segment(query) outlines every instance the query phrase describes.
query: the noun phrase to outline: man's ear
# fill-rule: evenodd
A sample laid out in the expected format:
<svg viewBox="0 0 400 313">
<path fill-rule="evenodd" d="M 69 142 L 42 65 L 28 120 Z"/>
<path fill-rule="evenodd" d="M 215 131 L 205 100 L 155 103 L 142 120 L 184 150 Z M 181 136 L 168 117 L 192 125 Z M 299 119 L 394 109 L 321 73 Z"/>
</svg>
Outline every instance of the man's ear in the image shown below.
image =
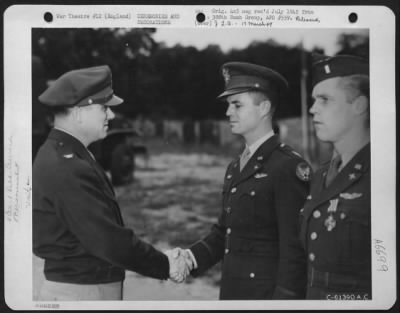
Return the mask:
<svg viewBox="0 0 400 313">
<path fill-rule="evenodd" d="M 368 113 L 369 107 L 369 102 L 366 96 L 362 95 L 359 96 L 353 100 L 353 104 L 354 110 L 356 113 L 356 114 L 361 115 L 365 113 Z"/>
<path fill-rule="evenodd" d="M 271 106 L 271 101 L 267 99 L 264 99 L 260 104 L 260 106 L 261 116 L 265 116 L 271 113 L 272 105 Z"/>
</svg>

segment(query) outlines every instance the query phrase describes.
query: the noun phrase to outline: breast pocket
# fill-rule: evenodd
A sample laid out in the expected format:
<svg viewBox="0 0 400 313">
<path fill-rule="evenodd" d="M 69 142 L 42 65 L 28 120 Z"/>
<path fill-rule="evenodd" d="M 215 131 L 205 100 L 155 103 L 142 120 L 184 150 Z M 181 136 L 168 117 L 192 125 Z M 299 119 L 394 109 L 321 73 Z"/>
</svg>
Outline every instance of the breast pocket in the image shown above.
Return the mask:
<svg viewBox="0 0 400 313">
<path fill-rule="evenodd" d="M 231 206 L 232 224 L 233 227 L 237 226 L 241 228 L 244 227 L 251 227 L 254 225 L 255 215 L 254 217 L 255 211 L 255 196 L 253 192 L 247 189 L 243 190 L 243 186 L 241 189 L 237 189 L 239 190 L 237 195 L 232 196 L 231 200 L 229 204 L 227 204 Z"/>
<path fill-rule="evenodd" d="M 370 258 L 370 240 L 371 236 L 370 219 L 370 203 L 365 199 L 359 198 L 361 199 L 354 199 L 350 200 L 342 199 L 338 211 L 340 227 L 338 229 L 338 233 L 340 245 L 339 251 L 341 251 L 341 261 L 345 263 L 350 263 L 359 264 L 367 262 Z"/>
</svg>

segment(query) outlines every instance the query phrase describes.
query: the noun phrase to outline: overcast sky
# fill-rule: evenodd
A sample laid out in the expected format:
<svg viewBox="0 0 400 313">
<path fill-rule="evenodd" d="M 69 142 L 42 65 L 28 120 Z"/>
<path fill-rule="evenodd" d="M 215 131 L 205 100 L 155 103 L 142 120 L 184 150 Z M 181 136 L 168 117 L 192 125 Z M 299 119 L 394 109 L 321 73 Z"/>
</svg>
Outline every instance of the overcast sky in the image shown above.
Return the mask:
<svg viewBox="0 0 400 313">
<path fill-rule="evenodd" d="M 194 46 L 201 50 L 210 44 L 219 44 L 224 53 L 233 48 L 240 49 L 246 48 L 253 40 L 266 41 L 271 38 L 281 44 L 289 46 L 294 46 L 302 41 L 306 50 L 310 50 L 317 46 L 325 49 L 325 54 L 330 55 L 334 54 L 338 51 L 337 42 L 338 35 L 344 32 L 349 33 L 368 34 L 368 30 L 346 29 L 253 29 L 192 29 L 188 28 L 182 29 L 158 28 L 154 36 L 155 41 L 164 42 L 169 47 L 179 44 L 183 46 Z"/>
</svg>

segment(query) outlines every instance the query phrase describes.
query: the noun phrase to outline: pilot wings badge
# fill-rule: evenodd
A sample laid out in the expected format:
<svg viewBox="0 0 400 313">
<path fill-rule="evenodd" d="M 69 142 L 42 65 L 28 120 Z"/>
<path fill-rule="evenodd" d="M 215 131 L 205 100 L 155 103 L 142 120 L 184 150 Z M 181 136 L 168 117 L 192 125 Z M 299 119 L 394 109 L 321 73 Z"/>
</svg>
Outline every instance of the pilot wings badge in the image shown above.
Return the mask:
<svg viewBox="0 0 400 313">
<path fill-rule="evenodd" d="M 352 200 L 358 198 L 362 196 L 362 193 L 342 193 L 341 192 L 340 197 L 347 200 Z"/>
</svg>

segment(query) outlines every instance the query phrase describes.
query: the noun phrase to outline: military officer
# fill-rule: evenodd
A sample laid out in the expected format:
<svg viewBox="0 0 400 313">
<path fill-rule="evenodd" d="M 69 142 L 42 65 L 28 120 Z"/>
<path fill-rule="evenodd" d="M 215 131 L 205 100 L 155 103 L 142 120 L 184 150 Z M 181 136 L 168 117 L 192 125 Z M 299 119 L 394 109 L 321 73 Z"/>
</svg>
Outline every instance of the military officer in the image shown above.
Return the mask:
<svg viewBox="0 0 400 313">
<path fill-rule="evenodd" d="M 339 55 L 335 57 L 327 57 L 313 63 L 313 94 L 314 102 L 310 110 L 312 115 L 317 137 L 321 140 L 333 144 L 333 156 L 331 161 L 318 170 L 313 179 L 310 194 L 301 213 L 302 222 L 301 237 L 308 259 L 307 299 L 334 299 L 341 296 L 347 296 L 351 299 L 371 299 L 371 243 L 370 146 L 369 109 L 369 66 L 365 60 L 352 56 Z"/>
<path fill-rule="evenodd" d="M 176 266 L 170 254 L 167 256 L 136 236 L 132 230 L 125 227 L 113 189 L 107 177 L 87 148 L 88 144 L 106 137 L 109 121 L 115 116 L 110 108 L 124 101 L 113 93 L 111 72 L 108 65 L 69 71 L 56 80 L 38 99 L 54 111 L 54 126 L 45 142 L 38 152 L 33 165 L 33 251 L 39 257 L 44 259 L 44 273 L 46 279 L 39 293 L 40 300 L 120 300 L 122 296 L 122 282 L 125 276 L 125 269 L 158 279 L 167 279 Z"/>
<path fill-rule="evenodd" d="M 232 62 L 222 65 L 222 72 L 225 79 L 225 91 L 218 97 L 228 102 L 227 114 L 232 132 L 243 137 L 247 146 L 242 155 L 236 159 L 228 166 L 224 180 L 222 196 L 222 209 L 218 221 L 207 236 L 190 247 L 186 252 L 195 264 L 191 274 L 196 277 L 222 260 L 222 276 L 220 294 L 220 300 L 259 299 L 300 299 L 305 297 L 306 277 L 306 263 L 305 256 L 298 237 L 298 216 L 309 190 L 310 168 L 300 155 L 281 142 L 273 132 L 272 115 L 287 89 L 287 82 L 279 73 L 259 65 L 237 62 Z"/>
</svg>

